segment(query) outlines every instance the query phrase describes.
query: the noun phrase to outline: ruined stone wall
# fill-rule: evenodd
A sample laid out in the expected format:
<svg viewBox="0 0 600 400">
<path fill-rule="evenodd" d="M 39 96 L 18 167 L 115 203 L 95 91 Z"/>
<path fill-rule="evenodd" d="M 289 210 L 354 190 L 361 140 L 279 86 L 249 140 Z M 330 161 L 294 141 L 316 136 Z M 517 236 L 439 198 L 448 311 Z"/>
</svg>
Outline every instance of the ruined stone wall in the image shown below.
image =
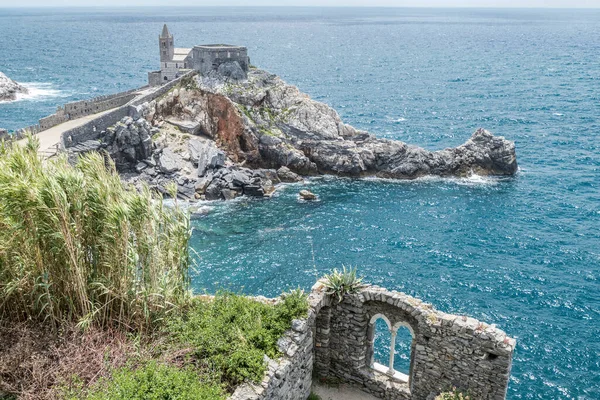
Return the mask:
<svg viewBox="0 0 600 400">
<path fill-rule="evenodd" d="M 312 384 L 313 354 L 313 330 L 315 315 L 311 309 L 308 318 L 293 321 L 291 330 L 287 332 L 278 342 L 278 346 L 283 355 L 279 360 L 272 360 L 265 356 L 268 368 L 264 378 L 260 385 L 252 384 L 244 384 L 236 390 L 229 400 L 306 400 L 310 393 Z"/>
<path fill-rule="evenodd" d="M 392 292 L 373 286 L 366 287 L 356 294 L 345 296 L 341 302 L 326 293 L 321 283 L 317 283 L 309 297 L 309 313 L 306 319 L 293 321 L 293 328 L 277 343 L 284 356 L 278 360 L 267 359 L 268 372 L 260 385 L 242 385 L 229 400 L 304 400 L 309 396 L 313 378 L 323 382 L 344 382 L 382 399 L 430 400 L 453 386 L 468 392 L 474 400 L 500 400 L 505 398 L 515 341 L 499 329 L 471 318 L 448 314 L 434 310 L 432 306 L 402 293 Z M 409 375 L 405 375 L 392 370 L 373 368 L 373 352 L 375 321 L 379 318 L 384 319 L 392 331 L 405 325 L 413 335 Z"/>
<path fill-rule="evenodd" d="M 353 384 L 379 398 L 426 400 L 454 386 L 470 393 L 474 399 L 505 399 L 515 342 L 499 329 L 471 318 L 447 314 L 433 309 L 431 305 L 401 293 L 387 291 L 377 287 L 367 287 L 357 294 L 345 296 L 342 302 L 335 302 L 325 293 L 319 302 L 315 330 L 315 376 L 325 380 L 332 378 Z M 414 337 L 411 345 L 410 368 L 408 376 L 388 369 L 389 365 L 374 368 L 373 349 L 375 323 L 378 318 L 385 320 L 393 338 L 399 326 L 407 326 Z M 316 287 L 316 291 L 324 289 Z"/>
</svg>

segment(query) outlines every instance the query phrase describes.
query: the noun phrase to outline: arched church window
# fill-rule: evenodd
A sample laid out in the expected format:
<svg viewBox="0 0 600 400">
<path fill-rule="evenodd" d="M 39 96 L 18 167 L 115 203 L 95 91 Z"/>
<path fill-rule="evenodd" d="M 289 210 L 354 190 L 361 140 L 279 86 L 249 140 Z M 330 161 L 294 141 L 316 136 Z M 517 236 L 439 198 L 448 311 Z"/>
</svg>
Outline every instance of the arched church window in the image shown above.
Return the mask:
<svg viewBox="0 0 600 400">
<path fill-rule="evenodd" d="M 374 371 L 390 376 L 393 380 L 405 383 L 409 383 L 410 368 L 413 348 L 414 344 L 414 333 L 409 325 L 403 322 L 398 322 L 392 326 L 388 318 L 382 314 L 376 314 L 371 318 L 367 333 L 367 337 L 369 345 L 368 358 L 369 365 Z"/>
<path fill-rule="evenodd" d="M 395 334 L 394 357 L 394 364 L 393 366 L 394 370 L 399 372 L 408 376 L 410 373 L 411 353 L 412 351 L 413 335 L 409 326 L 401 324 L 395 326 L 396 336 Z"/>
</svg>

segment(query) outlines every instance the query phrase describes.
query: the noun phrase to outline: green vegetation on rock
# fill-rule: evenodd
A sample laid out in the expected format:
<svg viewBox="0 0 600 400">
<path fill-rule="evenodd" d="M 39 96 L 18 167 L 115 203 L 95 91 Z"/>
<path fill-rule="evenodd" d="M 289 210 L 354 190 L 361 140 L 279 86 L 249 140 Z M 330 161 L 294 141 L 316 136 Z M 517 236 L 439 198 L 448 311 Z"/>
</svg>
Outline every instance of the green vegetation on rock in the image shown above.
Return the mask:
<svg viewBox="0 0 600 400">
<path fill-rule="evenodd" d="M 335 269 L 329 274 L 324 276 L 321 280 L 326 289 L 326 293 L 334 295 L 340 302 L 344 295 L 356 293 L 365 286 L 362 277 L 358 277 L 356 268 L 347 269 L 344 265 L 342 271 Z"/>
<path fill-rule="evenodd" d="M 214 371 L 215 376 L 231 387 L 245 381 L 260 382 L 266 369 L 264 354 L 273 359 L 278 356 L 277 341 L 286 330 L 290 329 L 292 320 L 306 316 L 308 305 L 306 297 L 301 290 L 282 295 L 282 300 L 274 305 L 261 302 L 254 299 L 228 293 L 221 293 L 210 302 L 200 299 L 195 299 L 190 307 L 178 316 L 169 319 L 165 329 L 174 346 L 184 346 L 191 349 L 190 355 L 201 370 Z"/>
<path fill-rule="evenodd" d="M 26 357 L 39 357 L 53 367 L 52 378 L 27 387 L 30 392 L 43 390 L 52 398 L 97 400 L 146 399 L 223 399 L 241 383 L 262 381 L 267 365 L 265 356 L 275 359 L 280 356 L 277 342 L 292 325 L 292 319 L 307 317 L 308 305 L 307 296 L 299 290 L 284 294 L 277 300 L 264 301 L 228 293 L 193 298 L 189 289 L 189 239 L 191 234 L 189 216 L 176 205 L 165 208 L 162 198 L 145 187 L 137 190 L 122 183 L 111 161 L 96 152 L 83 156 L 72 166 L 64 156 L 44 161 L 38 156 L 38 141 L 30 138 L 25 146 L 0 144 L 0 323 L 4 326 L 21 321 L 36 324 L 35 332 L 43 332 L 47 324 L 51 327 L 59 357 L 42 349 Z M 79 366 L 82 354 L 105 356 L 105 363 L 90 363 L 92 371 L 72 368 L 76 375 L 60 375 L 57 358 L 62 366 Z M 65 332 L 95 332 L 92 349 L 87 345 L 63 346 Z M 3 371 L 17 382 L 33 380 L 15 364 L 15 370 Z M 111 331 L 122 334 L 122 340 L 109 352 Z"/>
<path fill-rule="evenodd" d="M 225 392 L 219 383 L 203 380 L 191 367 L 179 368 L 158 363 L 153 361 L 137 369 L 122 368 L 113 372 L 111 379 L 99 381 L 84 398 L 88 400 L 217 400 L 226 398 Z M 73 397 L 68 400 L 76 400 L 78 397 Z"/>
</svg>

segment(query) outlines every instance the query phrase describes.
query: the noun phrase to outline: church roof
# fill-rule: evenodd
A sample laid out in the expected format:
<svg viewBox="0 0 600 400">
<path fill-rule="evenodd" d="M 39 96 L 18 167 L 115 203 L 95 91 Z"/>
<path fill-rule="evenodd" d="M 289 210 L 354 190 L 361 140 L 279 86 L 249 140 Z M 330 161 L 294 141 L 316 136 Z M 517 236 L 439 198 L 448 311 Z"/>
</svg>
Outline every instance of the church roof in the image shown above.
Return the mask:
<svg viewBox="0 0 600 400">
<path fill-rule="evenodd" d="M 174 51 L 173 61 L 184 61 L 188 56 L 192 49 L 186 48 L 175 48 Z"/>
<path fill-rule="evenodd" d="M 169 37 L 171 36 L 168 29 L 166 24 L 164 24 L 161 35 L 161 37 L 165 37 L 163 38 Z"/>
</svg>

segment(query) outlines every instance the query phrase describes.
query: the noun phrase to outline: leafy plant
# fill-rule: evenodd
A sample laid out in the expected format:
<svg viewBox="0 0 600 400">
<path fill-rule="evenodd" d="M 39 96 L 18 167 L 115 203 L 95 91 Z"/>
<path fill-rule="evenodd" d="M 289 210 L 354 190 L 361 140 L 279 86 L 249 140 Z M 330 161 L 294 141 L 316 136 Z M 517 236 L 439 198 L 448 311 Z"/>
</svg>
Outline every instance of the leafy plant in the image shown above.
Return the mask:
<svg viewBox="0 0 600 400">
<path fill-rule="evenodd" d="M 111 379 L 98 382 L 88 393 L 84 398 L 88 400 L 215 400 L 227 398 L 220 384 L 200 376 L 191 368 L 181 368 L 159 364 L 155 362 L 150 362 L 144 366 L 133 370 L 126 368 L 122 368 L 113 372 Z"/>
<path fill-rule="evenodd" d="M 306 316 L 308 307 L 307 297 L 301 290 L 282 295 L 282 300 L 274 305 L 261 302 L 254 299 L 229 293 L 220 293 L 212 300 L 195 299 L 188 308 L 176 316 L 172 316 L 167 320 L 166 333 L 171 339 L 171 347 L 190 348 L 194 363 L 200 370 L 211 371 L 215 379 L 219 379 L 232 388 L 245 381 L 252 381 L 258 383 L 262 380 L 266 367 L 264 355 L 274 358 L 278 356 L 277 340 L 290 328 L 292 319 Z"/>
<path fill-rule="evenodd" d="M 311 392 L 308 397 L 307 400 L 322 400 L 322 398 L 318 395 L 313 392 Z"/>
<path fill-rule="evenodd" d="M 455 387 L 453 387 L 450 391 L 444 392 L 437 396 L 434 400 L 471 400 L 472 398 L 470 395 L 460 390 Z"/>
<path fill-rule="evenodd" d="M 357 276 L 357 269 L 353 268 L 347 269 L 344 265 L 342 271 L 335 269 L 329 274 L 325 275 L 321 280 L 326 289 L 326 293 L 329 294 L 335 295 L 340 302 L 345 294 L 354 294 L 361 290 L 365 285 L 363 282 L 363 278 Z"/>
<path fill-rule="evenodd" d="M 75 322 L 81 327 L 114 325 L 129 329 L 143 330 L 164 316 L 178 304 L 183 303 L 188 298 L 190 260 L 188 246 L 190 235 L 189 215 L 177 207 L 169 208 L 163 206 L 162 198 L 143 187 L 139 192 L 123 185 L 112 163 L 96 153 L 82 156 L 75 166 L 70 165 L 65 156 L 43 162 L 37 153 L 39 142 L 30 137 L 25 146 L 0 146 L 0 317 L 15 321 L 33 319 L 52 322 L 56 327 L 65 322 Z"/>
</svg>

